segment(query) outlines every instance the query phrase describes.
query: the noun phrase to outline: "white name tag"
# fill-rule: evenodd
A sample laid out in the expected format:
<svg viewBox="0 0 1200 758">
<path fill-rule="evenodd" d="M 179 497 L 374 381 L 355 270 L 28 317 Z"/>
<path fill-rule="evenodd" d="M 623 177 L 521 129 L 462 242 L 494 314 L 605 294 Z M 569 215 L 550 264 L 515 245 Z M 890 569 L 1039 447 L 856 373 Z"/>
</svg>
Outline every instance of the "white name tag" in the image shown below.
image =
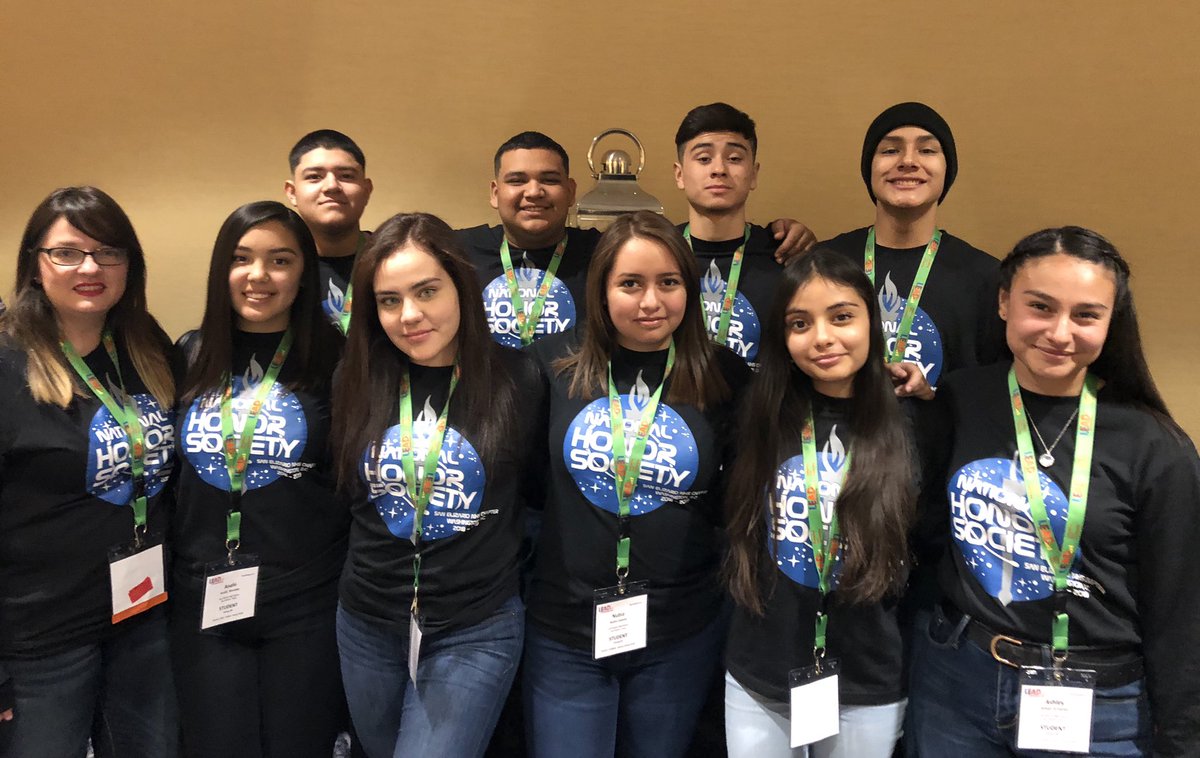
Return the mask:
<svg viewBox="0 0 1200 758">
<path fill-rule="evenodd" d="M 1022 672 L 1018 719 L 1017 747 L 1021 749 L 1081 753 L 1089 753 L 1090 745 L 1094 696 L 1094 671 L 1062 670 L 1058 671 L 1036 668 L 1026 668 Z"/>
<path fill-rule="evenodd" d="M 132 547 L 119 547 L 110 551 L 110 580 L 112 604 L 112 623 L 115 624 L 158 605 L 167 599 L 164 577 L 164 555 L 162 543 L 147 543 L 135 552 Z"/>
<path fill-rule="evenodd" d="M 615 587 L 594 591 L 594 644 L 593 657 L 597 659 L 645 648 L 647 643 L 648 605 L 648 595 L 644 582 L 629 583 L 621 590 Z"/>
<path fill-rule="evenodd" d="M 823 661 L 819 671 L 814 667 L 796 669 L 789 673 L 790 697 L 790 747 L 796 748 L 811 744 L 835 735 L 839 734 L 839 691 L 838 660 Z"/>
<path fill-rule="evenodd" d="M 209 566 L 206 574 L 202 609 L 201 630 L 238 620 L 253 617 L 255 613 L 259 567 L 256 561 L 241 559 L 232 565 L 225 561 Z"/>
<path fill-rule="evenodd" d="M 408 665 L 409 676 L 415 689 L 417 684 L 417 674 L 419 662 L 420 649 L 423 635 L 419 622 L 415 614 L 410 614 Z"/>
</svg>

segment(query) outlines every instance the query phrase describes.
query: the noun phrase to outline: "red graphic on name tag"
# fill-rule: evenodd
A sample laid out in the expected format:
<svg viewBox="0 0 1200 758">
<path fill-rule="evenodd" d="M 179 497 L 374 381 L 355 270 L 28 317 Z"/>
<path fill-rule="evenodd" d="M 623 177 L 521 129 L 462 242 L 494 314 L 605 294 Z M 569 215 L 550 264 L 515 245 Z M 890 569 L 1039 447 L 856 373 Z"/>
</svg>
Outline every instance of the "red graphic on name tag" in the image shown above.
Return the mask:
<svg viewBox="0 0 1200 758">
<path fill-rule="evenodd" d="M 153 584 L 150 577 L 147 575 L 144 579 L 128 591 L 128 595 L 131 603 L 136 603 L 149 592 L 153 589 Z"/>
</svg>

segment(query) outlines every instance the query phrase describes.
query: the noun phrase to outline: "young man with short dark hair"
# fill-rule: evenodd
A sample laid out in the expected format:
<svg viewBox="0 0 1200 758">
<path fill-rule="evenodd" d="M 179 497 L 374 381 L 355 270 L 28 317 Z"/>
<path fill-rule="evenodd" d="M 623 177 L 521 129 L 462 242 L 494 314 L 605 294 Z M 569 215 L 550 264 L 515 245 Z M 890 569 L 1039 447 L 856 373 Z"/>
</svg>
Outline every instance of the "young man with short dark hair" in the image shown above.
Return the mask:
<svg viewBox="0 0 1200 758">
<path fill-rule="evenodd" d="M 284 190 L 290 204 L 304 220 L 313 234 L 321 260 L 322 305 L 327 316 L 345 332 L 348 328 L 351 296 L 350 279 L 356 254 L 365 246 L 369 233 L 360 230 L 360 221 L 374 187 L 365 172 L 365 156 L 356 143 L 343 133 L 328 128 L 308 133 L 298 141 L 289 154 L 291 177 L 285 181 Z"/>
</svg>

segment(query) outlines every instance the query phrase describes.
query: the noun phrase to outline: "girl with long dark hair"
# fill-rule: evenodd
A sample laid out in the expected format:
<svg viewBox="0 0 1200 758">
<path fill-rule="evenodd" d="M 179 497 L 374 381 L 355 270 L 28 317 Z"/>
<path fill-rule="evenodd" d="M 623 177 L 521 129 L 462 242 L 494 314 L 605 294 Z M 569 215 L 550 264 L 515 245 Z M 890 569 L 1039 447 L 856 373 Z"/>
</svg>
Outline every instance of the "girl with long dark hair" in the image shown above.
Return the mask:
<svg viewBox="0 0 1200 758">
<path fill-rule="evenodd" d="M 94 187 L 72 187 L 54 190 L 31 214 L 18 249 L 16 288 L 0 321 L 0 394 L 6 406 L 0 417 L 0 665 L 11 679 L 13 701 L 0 704 L 12 721 L 6 755 L 84 756 L 90 736 L 98 755 L 165 756 L 175 755 L 176 713 L 167 638 L 162 534 L 165 524 L 164 490 L 174 464 L 172 410 L 175 393 L 168 338 L 146 309 L 146 266 L 142 248 L 127 215 L 111 197 Z"/>
<path fill-rule="evenodd" d="M 738 451 L 727 490 L 729 549 L 726 572 L 736 604 L 726 651 L 726 731 L 730 756 L 890 756 L 902 724 L 904 705 L 902 646 L 896 606 L 904 587 L 915 496 L 911 444 L 885 361 L 885 345 L 870 282 L 858 265 L 829 249 L 818 249 L 785 267 L 763 334 L 759 371 L 741 413 Z M 827 728 L 809 748 L 792 752 L 789 721 L 814 719 L 807 711 L 789 711 L 792 672 L 830 673 L 838 666 L 838 683 L 831 690 L 834 737 Z"/>
<path fill-rule="evenodd" d="M 599 239 L 588 273 L 586 322 L 581 334 L 549 337 L 533 348 L 550 382 L 548 495 L 529 601 L 531 621 L 526 643 L 525 707 L 531 751 L 534 756 L 612 756 L 618 743 L 624 755 L 677 757 L 686 749 L 717 664 L 724 629 L 719 570 L 721 467 L 726 458 L 734 390 L 749 381 L 749 370 L 735 353 L 710 342 L 704 325 L 695 258 L 676 229 L 655 213 L 641 212 L 618 218 Z"/>
<path fill-rule="evenodd" d="M 334 630 L 337 580 L 345 555 L 349 516 L 335 495 L 328 444 L 332 374 L 341 348 L 341 334 L 320 315 L 317 249 L 301 217 L 279 202 L 263 201 L 240 206 L 223 223 L 213 247 L 204 316 L 200 328 L 179 340 L 189 364 L 181 392 L 178 449 L 181 460 L 172 525 L 176 598 L 172 618 L 172 650 L 179 692 L 184 750 L 190 755 L 329 756 L 344 712 Z"/>
<path fill-rule="evenodd" d="M 954 415 L 954 434 L 946 485 L 952 548 L 941 565 L 940 583 L 945 599 L 915 641 L 909 744 L 915 754 L 1024 755 L 1036 751 L 1085 752 L 1092 755 L 1200 755 L 1200 657 L 1194 644 L 1200 631 L 1200 589 L 1190 562 L 1200 541 L 1200 467 L 1194 447 L 1170 416 L 1150 374 L 1142 348 L 1126 262 L 1109 241 L 1086 228 L 1046 228 L 1021 240 L 1001 264 L 1000 313 L 1012 361 L 954 374 L 940 393 Z"/>
<path fill-rule="evenodd" d="M 477 756 L 483 753 L 515 675 L 523 640 L 524 610 L 517 595 L 521 532 L 520 505 L 536 498 L 524 469 L 536 454 L 544 384 L 529 357 L 493 342 L 488 331 L 479 284 L 449 226 L 432 215 L 399 214 L 379 226 L 355 267 L 351 328 L 336 390 L 334 432 L 339 483 L 352 497 L 349 553 L 341 582 L 337 626 L 342 670 L 354 726 L 367 755 Z"/>
</svg>

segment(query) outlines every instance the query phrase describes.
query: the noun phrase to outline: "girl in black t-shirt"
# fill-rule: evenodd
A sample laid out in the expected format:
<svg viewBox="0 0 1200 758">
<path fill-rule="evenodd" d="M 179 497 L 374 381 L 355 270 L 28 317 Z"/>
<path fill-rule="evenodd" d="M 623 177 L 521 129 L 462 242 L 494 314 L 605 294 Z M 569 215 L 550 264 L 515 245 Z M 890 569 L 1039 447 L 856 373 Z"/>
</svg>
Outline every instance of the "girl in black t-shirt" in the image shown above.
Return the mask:
<svg viewBox="0 0 1200 758">
<path fill-rule="evenodd" d="M 939 568 L 943 602 L 915 635 L 908 740 L 913 755 L 1016 755 L 1067 750 L 1095 755 L 1200 756 L 1200 590 L 1193 562 L 1200 539 L 1200 462 L 1192 445 L 1168 413 L 1143 356 L 1126 261 L 1107 240 L 1085 228 L 1067 227 L 1040 231 L 1021 240 L 1001 265 L 1000 312 L 1012 361 L 952 374 L 939 396 L 954 418 L 944 505 L 951 546 Z"/>
<path fill-rule="evenodd" d="M 834 251 L 820 248 L 786 267 L 764 329 L 760 372 L 743 407 L 738 451 L 727 492 L 730 547 L 727 572 L 736 604 L 726 652 L 726 730 L 730 756 L 764 758 L 793 755 L 789 727 L 812 727 L 808 755 L 890 757 L 903 720 L 902 645 L 895 607 L 904 582 L 915 496 L 909 438 L 886 365 L 877 302 L 861 268 Z M 791 671 L 832 672 L 837 666 L 838 682 L 826 696 L 840 706 L 822 732 L 807 710 L 789 712 Z"/>
<path fill-rule="evenodd" d="M 328 449 L 330 383 L 341 345 L 341 335 L 320 314 L 317 248 L 301 217 L 279 202 L 265 201 L 242 205 L 227 218 L 216 237 L 209 270 L 206 309 L 200 329 L 179 340 L 188 364 L 178 414 L 178 451 L 182 462 L 175 489 L 176 507 L 171 520 L 176 597 L 172 617 L 172 649 L 179 693 L 184 750 L 189 754 L 328 758 L 345 711 L 338 668 L 334 623 L 337 578 L 344 560 L 349 515 L 335 496 Z"/>
<path fill-rule="evenodd" d="M 90 736 L 98 755 L 174 756 L 176 747 L 176 710 L 162 601 L 166 601 L 162 536 L 165 518 L 165 487 L 173 466 L 171 343 L 145 306 L 146 259 L 130 221 L 113 199 L 95 187 L 72 187 L 53 191 L 30 216 L 18 251 L 15 291 L 0 322 L 0 392 L 5 408 L 0 417 L 0 679 L 9 681 L 0 691 L 0 751 L 8 755 L 83 756 Z"/>
<path fill-rule="evenodd" d="M 727 455 L 734 390 L 745 385 L 751 372 L 734 352 L 710 343 L 703 319 L 695 259 L 677 230 L 655 213 L 641 212 L 617 219 L 599 240 L 588 273 L 588 312 L 582 334 L 553 336 L 535 344 L 534 352 L 550 380 L 549 454 L 543 466 L 549 489 L 531 590 L 524 681 L 529 745 L 534 756 L 613 756 L 616 744 L 629 756 L 676 756 L 684 753 L 717 666 L 724 630 L 719 568 L 721 469 Z"/>
<path fill-rule="evenodd" d="M 367 755 L 477 756 L 484 751 L 514 677 L 523 637 L 524 610 L 517 596 L 522 502 L 537 497 L 524 470 L 541 428 L 542 382 L 529 357 L 495 343 L 489 335 L 478 282 L 450 228 L 429 214 L 399 214 L 379 226 L 355 267 L 351 328 L 335 394 L 334 434 L 339 484 L 352 496 L 349 552 L 341 582 L 337 625 L 341 664 L 353 722 Z"/>
</svg>

